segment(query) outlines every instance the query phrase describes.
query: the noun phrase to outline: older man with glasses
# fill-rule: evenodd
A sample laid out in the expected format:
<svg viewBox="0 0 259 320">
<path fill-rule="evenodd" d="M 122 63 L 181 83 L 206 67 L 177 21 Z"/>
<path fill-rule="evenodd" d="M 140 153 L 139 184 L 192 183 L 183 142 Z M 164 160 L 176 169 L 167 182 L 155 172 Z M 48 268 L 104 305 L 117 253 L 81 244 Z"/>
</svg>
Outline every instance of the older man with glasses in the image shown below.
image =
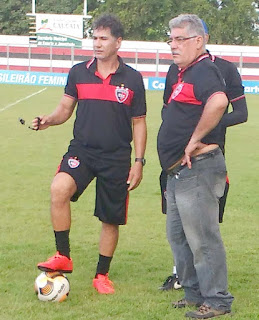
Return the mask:
<svg viewBox="0 0 259 320">
<path fill-rule="evenodd" d="M 197 15 L 181 15 L 168 22 L 171 32 L 168 42 L 171 48 L 173 60 L 179 69 L 171 67 L 167 75 L 165 91 L 171 90 L 168 100 L 162 111 L 162 122 L 158 135 L 158 152 L 162 168 L 167 171 L 167 236 L 173 252 L 180 283 L 184 287 L 185 294 L 184 298 L 174 303 L 175 308 L 181 308 L 187 306 L 197 306 L 199 310 L 187 312 L 186 316 L 192 318 L 206 319 L 225 314 L 230 312 L 233 299 L 227 288 L 227 272 L 225 252 L 219 229 L 218 214 L 218 200 L 223 195 L 226 178 L 226 169 L 224 157 L 219 147 L 220 131 L 218 124 L 223 115 L 228 103 L 225 91 L 225 85 L 219 70 L 211 60 L 205 48 L 205 32 L 201 21 Z"/>
</svg>

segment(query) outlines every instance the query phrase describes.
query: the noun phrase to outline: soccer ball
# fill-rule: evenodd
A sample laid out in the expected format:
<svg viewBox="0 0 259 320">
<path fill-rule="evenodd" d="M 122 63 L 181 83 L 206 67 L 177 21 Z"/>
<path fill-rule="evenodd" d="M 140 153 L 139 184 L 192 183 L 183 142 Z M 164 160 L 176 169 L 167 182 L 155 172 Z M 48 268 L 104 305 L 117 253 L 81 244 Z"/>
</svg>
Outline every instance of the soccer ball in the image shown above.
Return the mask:
<svg viewBox="0 0 259 320">
<path fill-rule="evenodd" d="M 68 279 L 65 275 L 60 272 L 43 272 L 36 278 L 34 286 L 35 292 L 38 297 L 39 300 L 44 301 L 60 302 L 64 301 L 67 297 L 69 293 L 70 289 L 70 285 Z"/>
</svg>

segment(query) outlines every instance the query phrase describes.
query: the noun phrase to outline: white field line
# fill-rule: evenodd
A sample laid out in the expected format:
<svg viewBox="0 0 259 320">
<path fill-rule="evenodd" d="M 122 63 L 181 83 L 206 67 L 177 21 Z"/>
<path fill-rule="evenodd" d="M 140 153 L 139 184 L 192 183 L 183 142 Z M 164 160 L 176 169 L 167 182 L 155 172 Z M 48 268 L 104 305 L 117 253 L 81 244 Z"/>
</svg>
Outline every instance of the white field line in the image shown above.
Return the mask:
<svg viewBox="0 0 259 320">
<path fill-rule="evenodd" d="M 46 86 L 45 88 L 40 90 L 36 92 L 21 99 L 17 100 L 13 103 L 9 104 L 3 108 L 1 110 L 0 108 L 0 112 L 4 111 L 9 108 L 19 103 L 32 97 L 35 95 L 39 94 L 47 89 Z"/>
</svg>

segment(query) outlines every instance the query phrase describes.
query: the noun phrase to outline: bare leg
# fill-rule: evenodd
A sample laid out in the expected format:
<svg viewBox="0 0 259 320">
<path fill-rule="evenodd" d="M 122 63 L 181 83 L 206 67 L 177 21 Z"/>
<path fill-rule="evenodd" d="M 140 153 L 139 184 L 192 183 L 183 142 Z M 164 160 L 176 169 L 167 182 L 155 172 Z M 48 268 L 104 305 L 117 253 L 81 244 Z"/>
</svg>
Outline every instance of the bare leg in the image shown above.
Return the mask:
<svg viewBox="0 0 259 320">
<path fill-rule="evenodd" d="M 72 177 L 65 173 L 61 172 L 55 176 L 51 185 L 51 218 L 54 231 L 55 232 L 56 246 L 58 253 L 54 256 L 50 258 L 45 262 L 41 262 L 37 265 L 40 270 L 49 272 L 58 271 L 69 273 L 73 272 L 73 263 L 71 258 L 70 260 L 69 232 L 71 223 L 71 219 L 70 200 L 72 196 L 75 192 L 77 188 L 75 183 Z"/>
<path fill-rule="evenodd" d="M 59 172 L 54 178 L 51 187 L 51 218 L 54 231 L 61 231 L 70 229 L 71 221 L 71 217 L 70 200 L 73 194 L 76 192 L 77 188 L 76 184 L 73 178 L 69 175 L 63 172 Z"/>
<path fill-rule="evenodd" d="M 100 236 L 99 249 L 100 254 L 107 257 L 112 257 L 115 251 L 118 242 L 119 234 L 119 226 L 105 223 L 102 223 L 102 228 Z"/>
</svg>

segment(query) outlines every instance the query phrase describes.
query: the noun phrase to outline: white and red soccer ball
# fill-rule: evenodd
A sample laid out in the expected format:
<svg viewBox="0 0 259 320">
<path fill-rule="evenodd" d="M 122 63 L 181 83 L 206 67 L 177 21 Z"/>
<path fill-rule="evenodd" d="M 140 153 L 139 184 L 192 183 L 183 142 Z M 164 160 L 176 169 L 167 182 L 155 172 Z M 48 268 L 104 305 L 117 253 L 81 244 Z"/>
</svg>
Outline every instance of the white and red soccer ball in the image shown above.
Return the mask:
<svg viewBox="0 0 259 320">
<path fill-rule="evenodd" d="M 60 302 L 64 301 L 67 297 L 69 293 L 70 289 L 70 286 L 68 278 L 63 274 L 59 272 L 43 272 L 36 278 L 34 286 L 35 292 L 39 300 L 43 301 Z"/>
</svg>

